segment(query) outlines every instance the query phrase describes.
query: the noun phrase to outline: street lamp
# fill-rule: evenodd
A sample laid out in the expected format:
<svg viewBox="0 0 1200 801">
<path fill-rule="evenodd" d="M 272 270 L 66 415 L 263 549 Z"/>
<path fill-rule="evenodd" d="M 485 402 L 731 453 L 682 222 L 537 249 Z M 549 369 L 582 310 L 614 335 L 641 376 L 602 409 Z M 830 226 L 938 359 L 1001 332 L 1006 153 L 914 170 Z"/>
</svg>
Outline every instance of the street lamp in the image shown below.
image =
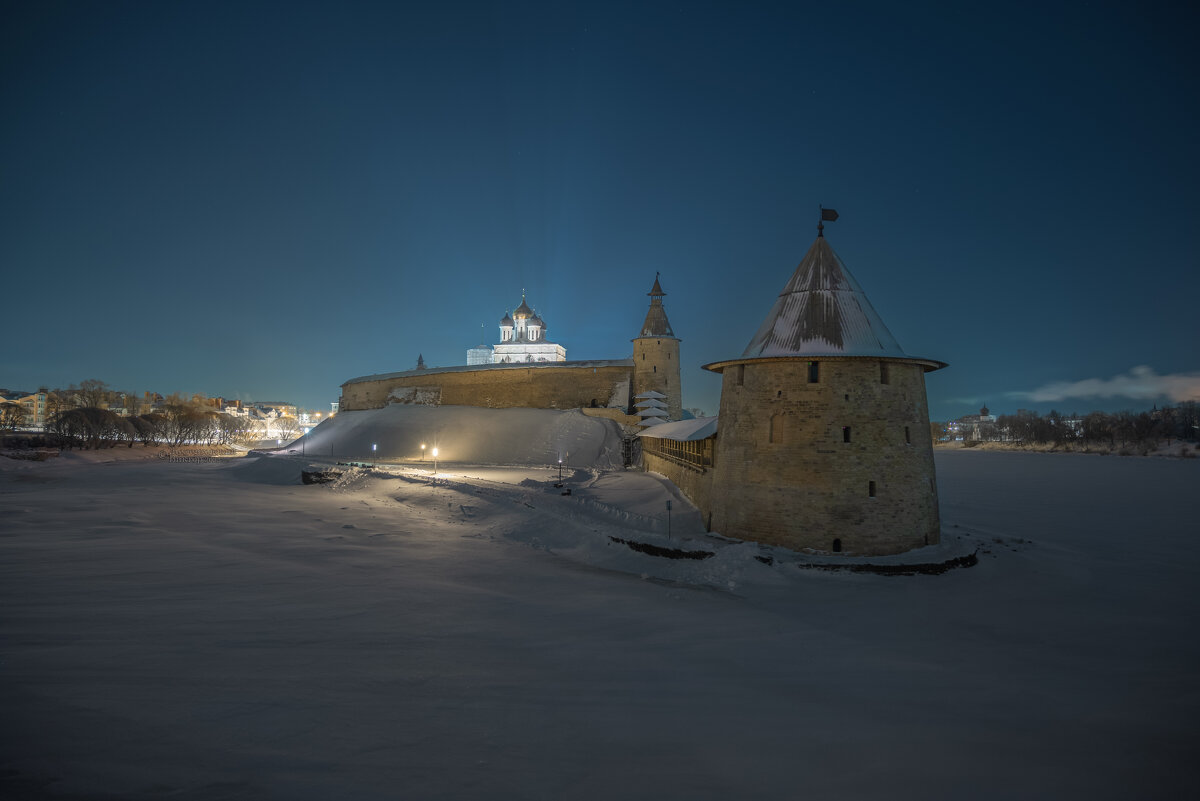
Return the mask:
<svg viewBox="0 0 1200 801">
<path fill-rule="evenodd" d="M 436 446 L 432 448 L 432 454 L 435 464 L 434 472 L 434 476 L 436 477 L 437 469 L 438 449 Z"/>
<path fill-rule="evenodd" d="M 377 444 L 373 442 L 372 446 L 373 456 L 373 460 L 375 459 L 375 455 L 377 450 Z"/>
<path fill-rule="evenodd" d="M 421 459 L 422 463 L 424 461 L 426 445 L 425 443 L 421 443 L 420 447 L 421 449 Z"/>
</svg>

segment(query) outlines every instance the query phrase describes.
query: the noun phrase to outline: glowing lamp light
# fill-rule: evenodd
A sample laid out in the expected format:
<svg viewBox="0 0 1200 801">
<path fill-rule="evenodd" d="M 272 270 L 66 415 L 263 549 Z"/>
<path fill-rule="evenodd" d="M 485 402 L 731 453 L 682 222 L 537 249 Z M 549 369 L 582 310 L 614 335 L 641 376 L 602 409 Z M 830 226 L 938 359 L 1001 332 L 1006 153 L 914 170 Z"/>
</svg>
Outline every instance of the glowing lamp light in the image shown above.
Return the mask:
<svg viewBox="0 0 1200 801">
<path fill-rule="evenodd" d="M 438 457 L 439 451 L 437 447 L 432 448 L 432 455 L 435 459 Z"/>
</svg>

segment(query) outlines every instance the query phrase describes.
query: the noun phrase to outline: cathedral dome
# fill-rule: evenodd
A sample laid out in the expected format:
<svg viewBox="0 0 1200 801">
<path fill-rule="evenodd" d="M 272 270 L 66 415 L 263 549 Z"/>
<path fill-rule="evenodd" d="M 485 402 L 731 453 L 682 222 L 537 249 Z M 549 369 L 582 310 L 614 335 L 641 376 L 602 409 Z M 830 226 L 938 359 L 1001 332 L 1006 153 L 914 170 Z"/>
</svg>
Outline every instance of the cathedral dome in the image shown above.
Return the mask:
<svg viewBox="0 0 1200 801">
<path fill-rule="evenodd" d="M 528 306 L 523 295 L 521 304 L 513 313 L 514 318 L 518 318 L 522 317 L 529 318 L 534 316 L 533 310 Z"/>
<path fill-rule="evenodd" d="M 515 323 L 507 311 L 505 315 L 500 321 L 500 326 L 511 326 Z"/>
</svg>

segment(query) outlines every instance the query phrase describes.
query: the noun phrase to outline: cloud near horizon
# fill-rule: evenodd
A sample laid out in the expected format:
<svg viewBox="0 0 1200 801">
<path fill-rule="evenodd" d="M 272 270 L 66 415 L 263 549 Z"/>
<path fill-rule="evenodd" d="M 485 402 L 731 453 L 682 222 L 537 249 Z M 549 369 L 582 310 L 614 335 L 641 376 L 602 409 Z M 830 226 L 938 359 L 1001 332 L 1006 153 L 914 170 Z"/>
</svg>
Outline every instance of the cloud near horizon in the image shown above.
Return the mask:
<svg viewBox="0 0 1200 801">
<path fill-rule="evenodd" d="M 1056 402 L 1074 398 L 1100 398 L 1123 397 L 1144 400 L 1165 397 L 1173 402 L 1200 401 L 1200 373 L 1182 373 L 1159 375 L 1150 366 L 1143 365 L 1132 368 L 1128 373 L 1107 379 L 1094 378 L 1070 382 L 1054 382 L 1030 391 L 1008 392 L 1007 396 L 1038 402 Z"/>
</svg>

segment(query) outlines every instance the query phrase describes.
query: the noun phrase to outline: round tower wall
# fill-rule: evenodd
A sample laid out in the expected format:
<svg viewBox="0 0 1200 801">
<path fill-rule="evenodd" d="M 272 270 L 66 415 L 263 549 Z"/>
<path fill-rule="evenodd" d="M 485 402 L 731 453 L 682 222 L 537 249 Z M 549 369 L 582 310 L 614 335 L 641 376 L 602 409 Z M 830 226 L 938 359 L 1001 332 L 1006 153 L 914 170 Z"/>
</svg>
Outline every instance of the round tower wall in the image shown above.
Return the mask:
<svg viewBox="0 0 1200 801">
<path fill-rule="evenodd" d="M 935 472 L 922 365 L 899 360 L 835 359 L 814 360 L 766 359 L 724 366 L 719 429 L 713 479 L 711 530 L 731 536 L 800 549 L 873 555 L 896 553 L 939 542 L 940 530 Z"/>
<path fill-rule="evenodd" d="M 672 337 L 640 337 L 633 340 L 634 348 L 634 370 L 632 396 L 635 404 L 637 394 L 649 391 L 656 391 L 666 396 L 668 419 L 675 421 L 682 419 L 682 401 L 679 359 L 680 353 L 680 340 Z"/>
</svg>

